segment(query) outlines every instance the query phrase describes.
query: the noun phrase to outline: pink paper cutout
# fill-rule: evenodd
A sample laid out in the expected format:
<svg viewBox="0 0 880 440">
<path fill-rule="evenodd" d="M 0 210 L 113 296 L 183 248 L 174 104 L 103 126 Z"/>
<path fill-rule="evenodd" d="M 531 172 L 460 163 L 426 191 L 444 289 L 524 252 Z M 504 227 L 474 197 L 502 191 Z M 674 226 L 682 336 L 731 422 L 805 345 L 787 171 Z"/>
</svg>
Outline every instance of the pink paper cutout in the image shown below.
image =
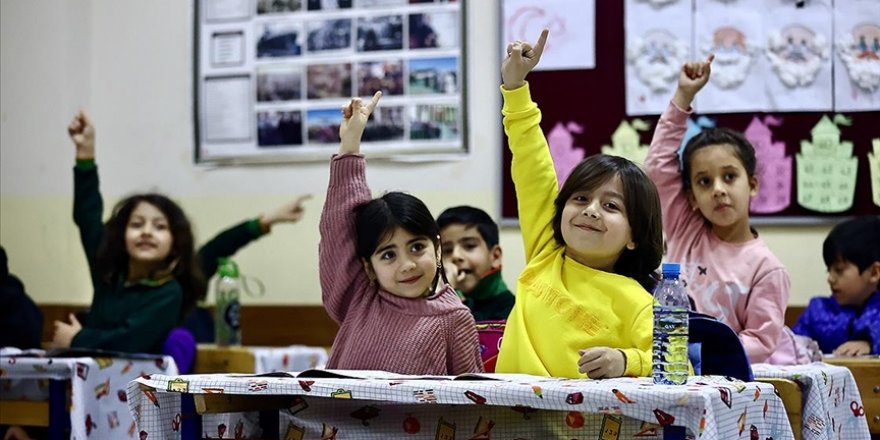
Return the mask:
<svg viewBox="0 0 880 440">
<path fill-rule="evenodd" d="M 780 212 L 791 204 L 792 184 L 792 156 L 785 156 L 785 142 L 772 142 L 772 133 L 771 126 L 778 126 L 782 124 L 782 120 L 768 115 L 762 122 L 758 117 L 754 117 L 743 134 L 755 146 L 757 162 L 756 176 L 758 180 L 758 194 L 751 200 L 750 211 L 754 213 L 763 214 Z"/>
<path fill-rule="evenodd" d="M 547 136 L 548 145 L 553 162 L 557 177 L 558 185 L 561 188 L 563 184 L 573 169 L 585 156 L 585 151 L 583 147 L 574 144 L 574 138 L 573 134 L 578 134 L 583 133 L 583 127 L 575 122 L 571 121 L 565 124 L 558 122 L 556 124 Z"/>
</svg>

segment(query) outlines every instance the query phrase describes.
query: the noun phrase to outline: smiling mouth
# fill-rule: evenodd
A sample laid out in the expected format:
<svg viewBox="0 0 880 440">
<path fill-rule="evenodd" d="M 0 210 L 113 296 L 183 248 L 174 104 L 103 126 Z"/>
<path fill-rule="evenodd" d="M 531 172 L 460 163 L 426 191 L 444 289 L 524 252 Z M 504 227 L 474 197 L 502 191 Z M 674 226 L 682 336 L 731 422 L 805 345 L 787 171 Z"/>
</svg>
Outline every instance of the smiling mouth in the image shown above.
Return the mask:
<svg viewBox="0 0 880 440">
<path fill-rule="evenodd" d="M 578 228 L 587 231 L 598 232 L 602 232 L 601 230 L 593 226 L 589 225 L 576 225 L 574 226 Z"/>
<path fill-rule="evenodd" d="M 417 282 L 421 277 L 421 275 L 414 277 L 399 281 L 401 282 L 399 283 L 408 284 L 413 284 Z"/>
</svg>

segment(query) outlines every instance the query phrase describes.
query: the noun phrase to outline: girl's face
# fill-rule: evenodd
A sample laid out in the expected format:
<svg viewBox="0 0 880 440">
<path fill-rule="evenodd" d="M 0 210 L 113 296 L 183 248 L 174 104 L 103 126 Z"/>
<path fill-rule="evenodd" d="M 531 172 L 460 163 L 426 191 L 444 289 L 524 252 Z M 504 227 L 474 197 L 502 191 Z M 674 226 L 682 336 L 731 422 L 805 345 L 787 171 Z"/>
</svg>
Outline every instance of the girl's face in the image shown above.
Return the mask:
<svg viewBox="0 0 880 440">
<path fill-rule="evenodd" d="M 418 298 L 428 294 L 437 272 L 437 264 L 439 257 L 439 253 L 431 239 L 426 236 L 417 236 L 398 226 L 389 236 L 380 241 L 365 268 L 372 278 L 377 279 L 380 286 L 387 291 L 397 296 L 408 298 Z"/>
<path fill-rule="evenodd" d="M 723 240 L 731 242 L 744 242 L 753 238 L 749 225 L 749 211 L 750 199 L 758 193 L 758 182 L 754 176 L 749 177 L 741 161 L 735 154 L 733 145 L 721 144 L 704 147 L 694 152 L 691 158 L 691 190 L 689 196 L 690 203 L 693 208 L 699 209 L 703 216 L 711 222 L 714 232 Z"/>
<path fill-rule="evenodd" d="M 169 254 L 173 243 L 173 239 L 168 220 L 163 212 L 153 205 L 146 202 L 140 202 L 132 212 L 126 225 L 125 240 L 126 250 L 129 256 L 130 264 L 136 267 L 151 270 L 159 268 L 165 265 L 165 261 Z"/>
<path fill-rule="evenodd" d="M 636 245 L 632 240 L 631 229 L 624 206 L 623 187 L 619 175 L 615 176 L 596 188 L 589 190 L 585 189 L 576 192 L 566 201 L 561 218 L 561 233 L 565 243 L 565 254 L 578 262 L 592 268 L 613 273 L 613 268 L 624 249 L 635 249 Z"/>
</svg>

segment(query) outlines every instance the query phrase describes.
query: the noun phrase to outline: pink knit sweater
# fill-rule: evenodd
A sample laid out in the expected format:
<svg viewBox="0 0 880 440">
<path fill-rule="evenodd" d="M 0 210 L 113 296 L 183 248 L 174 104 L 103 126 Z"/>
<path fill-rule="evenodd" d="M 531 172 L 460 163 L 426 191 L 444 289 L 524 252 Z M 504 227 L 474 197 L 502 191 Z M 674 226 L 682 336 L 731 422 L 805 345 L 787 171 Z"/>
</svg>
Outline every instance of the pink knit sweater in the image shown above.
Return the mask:
<svg viewBox="0 0 880 440">
<path fill-rule="evenodd" d="M 329 314 L 340 326 L 327 365 L 330 369 L 381 370 L 402 374 L 425 375 L 453 375 L 483 371 L 474 319 L 469 310 L 463 305 L 449 284 L 440 294 L 412 299 L 396 296 L 370 284 L 363 266 L 356 253 L 355 208 L 372 199 L 365 177 L 365 158 L 361 155 L 336 155 L 331 161 L 328 191 L 320 222 L 319 268 L 324 306 Z"/>
</svg>

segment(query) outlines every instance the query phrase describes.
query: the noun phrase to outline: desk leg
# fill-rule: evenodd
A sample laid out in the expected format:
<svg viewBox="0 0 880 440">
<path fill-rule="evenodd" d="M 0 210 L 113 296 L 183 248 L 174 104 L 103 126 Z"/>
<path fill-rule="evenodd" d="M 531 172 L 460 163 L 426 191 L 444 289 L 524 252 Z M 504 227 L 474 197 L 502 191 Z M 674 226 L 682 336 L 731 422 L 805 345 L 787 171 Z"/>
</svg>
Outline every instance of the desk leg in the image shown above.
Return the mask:
<svg viewBox="0 0 880 440">
<path fill-rule="evenodd" d="M 663 440 L 684 440 L 686 435 L 686 428 L 682 426 L 674 426 L 668 425 L 663 428 Z"/>
<path fill-rule="evenodd" d="M 262 438 L 280 438 L 279 427 L 280 419 L 279 410 L 271 410 L 267 411 L 259 411 L 259 424 L 262 431 Z"/>
<path fill-rule="evenodd" d="M 49 426 L 48 431 L 49 439 L 58 440 L 69 438 L 70 418 L 67 406 L 67 386 L 70 381 L 53 379 L 49 381 Z"/>
</svg>

